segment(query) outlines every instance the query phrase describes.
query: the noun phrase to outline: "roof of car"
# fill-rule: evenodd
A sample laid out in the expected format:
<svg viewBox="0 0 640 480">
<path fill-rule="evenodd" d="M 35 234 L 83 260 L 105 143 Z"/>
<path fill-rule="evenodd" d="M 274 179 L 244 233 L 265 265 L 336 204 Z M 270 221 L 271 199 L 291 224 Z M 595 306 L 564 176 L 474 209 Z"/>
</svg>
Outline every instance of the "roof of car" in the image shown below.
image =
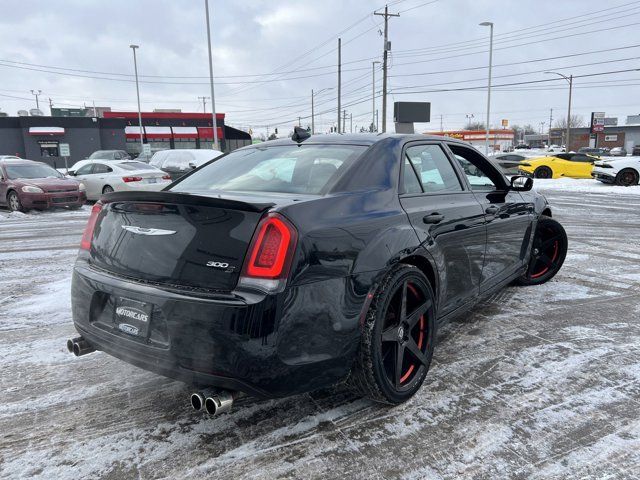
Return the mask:
<svg viewBox="0 0 640 480">
<path fill-rule="evenodd" d="M 414 140 L 427 140 L 448 141 L 458 143 L 465 143 L 456 139 L 437 135 L 413 134 L 379 133 L 361 133 L 357 134 L 327 134 L 313 135 L 299 143 L 302 144 L 340 144 L 363 145 L 369 146 L 389 138 L 404 139 L 407 141 Z M 284 139 L 271 140 L 249 146 L 248 148 L 254 147 L 297 144 L 290 138 L 282 138 Z"/>
<path fill-rule="evenodd" d="M 4 158 L 6 159 L 0 159 L 0 163 L 7 165 L 37 164 L 41 164 L 44 162 L 40 162 L 24 159 L 8 159 Z"/>
</svg>

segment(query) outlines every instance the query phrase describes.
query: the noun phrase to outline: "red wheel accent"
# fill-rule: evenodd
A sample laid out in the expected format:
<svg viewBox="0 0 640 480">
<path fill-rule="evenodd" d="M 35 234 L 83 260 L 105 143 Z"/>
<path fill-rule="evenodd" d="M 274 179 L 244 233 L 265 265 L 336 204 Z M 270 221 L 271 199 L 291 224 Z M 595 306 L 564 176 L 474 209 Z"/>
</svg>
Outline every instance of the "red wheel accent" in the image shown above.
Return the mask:
<svg viewBox="0 0 640 480">
<path fill-rule="evenodd" d="M 557 258 L 559 251 L 559 242 L 557 241 L 555 242 L 554 243 L 554 253 L 552 257 L 551 262 L 554 262 Z M 549 267 L 544 267 L 544 269 L 536 274 L 532 274 L 530 278 L 538 278 L 545 274 L 549 269 Z"/>
<path fill-rule="evenodd" d="M 421 315 L 419 323 L 419 336 L 417 344 L 418 348 L 422 350 L 422 346 L 424 338 L 424 315 Z M 404 383 L 411 375 L 415 368 L 415 364 L 412 363 L 404 374 L 400 377 L 400 383 Z M 417 299 L 418 293 L 414 286 L 408 283 L 407 287 Z"/>
</svg>

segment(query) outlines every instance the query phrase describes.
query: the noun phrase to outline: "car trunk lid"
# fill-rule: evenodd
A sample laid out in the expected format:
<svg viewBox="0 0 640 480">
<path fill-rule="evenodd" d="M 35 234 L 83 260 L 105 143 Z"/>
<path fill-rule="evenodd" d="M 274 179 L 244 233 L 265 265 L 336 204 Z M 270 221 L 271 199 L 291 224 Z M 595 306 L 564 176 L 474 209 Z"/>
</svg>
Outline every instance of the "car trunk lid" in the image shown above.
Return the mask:
<svg viewBox="0 0 640 480">
<path fill-rule="evenodd" d="M 105 205 L 100 214 L 94 233 L 90 253 L 90 262 L 97 267 L 115 274 L 138 280 L 181 287 L 194 287 L 220 291 L 231 291 L 236 285 L 248 247 L 255 229 L 264 212 L 272 207 L 273 203 L 246 202 L 210 196 L 193 195 L 170 192 L 118 192 L 104 196 Z"/>
</svg>

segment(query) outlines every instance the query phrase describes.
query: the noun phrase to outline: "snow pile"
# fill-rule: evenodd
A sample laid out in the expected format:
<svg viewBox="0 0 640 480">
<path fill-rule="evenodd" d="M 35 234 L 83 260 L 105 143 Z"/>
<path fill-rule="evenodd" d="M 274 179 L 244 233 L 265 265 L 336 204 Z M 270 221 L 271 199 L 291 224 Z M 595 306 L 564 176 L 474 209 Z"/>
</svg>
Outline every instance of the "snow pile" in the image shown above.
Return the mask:
<svg viewBox="0 0 640 480">
<path fill-rule="evenodd" d="M 591 179 L 558 178 L 560 179 L 534 179 L 534 189 L 542 192 L 549 191 L 559 191 L 574 192 L 595 193 L 625 195 L 635 195 L 640 196 L 640 185 L 628 187 L 624 187 L 613 185 L 605 184 L 599 181 Z"/>
</svg>

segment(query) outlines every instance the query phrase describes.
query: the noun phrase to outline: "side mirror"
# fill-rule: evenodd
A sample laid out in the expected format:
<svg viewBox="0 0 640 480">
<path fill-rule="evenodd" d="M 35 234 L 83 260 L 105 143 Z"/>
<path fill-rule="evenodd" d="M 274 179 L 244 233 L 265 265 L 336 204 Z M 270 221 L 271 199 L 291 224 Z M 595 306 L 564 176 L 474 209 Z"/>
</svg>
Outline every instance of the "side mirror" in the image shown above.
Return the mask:
<svg viewBox="0 0 640 480">
<path fill-rule="evenodd" d="M 70 170 L 68 170 L 67 173 L 70 176 L 76 176 L 76 171 Z"/>
<path fill-rule="evenodd" d="M 511 190 L 518 191 L 530 191 L 533 187 L 533 179 L 528 177 L 522 176 L 512 176 L 511 179 Z"/>
<path fill-rule="evenodd" d="M 189 162 L 189 167 L 192 169 L 196 169 L 197 167 L 197 165 L 193 162 Z"/>
</svg>

